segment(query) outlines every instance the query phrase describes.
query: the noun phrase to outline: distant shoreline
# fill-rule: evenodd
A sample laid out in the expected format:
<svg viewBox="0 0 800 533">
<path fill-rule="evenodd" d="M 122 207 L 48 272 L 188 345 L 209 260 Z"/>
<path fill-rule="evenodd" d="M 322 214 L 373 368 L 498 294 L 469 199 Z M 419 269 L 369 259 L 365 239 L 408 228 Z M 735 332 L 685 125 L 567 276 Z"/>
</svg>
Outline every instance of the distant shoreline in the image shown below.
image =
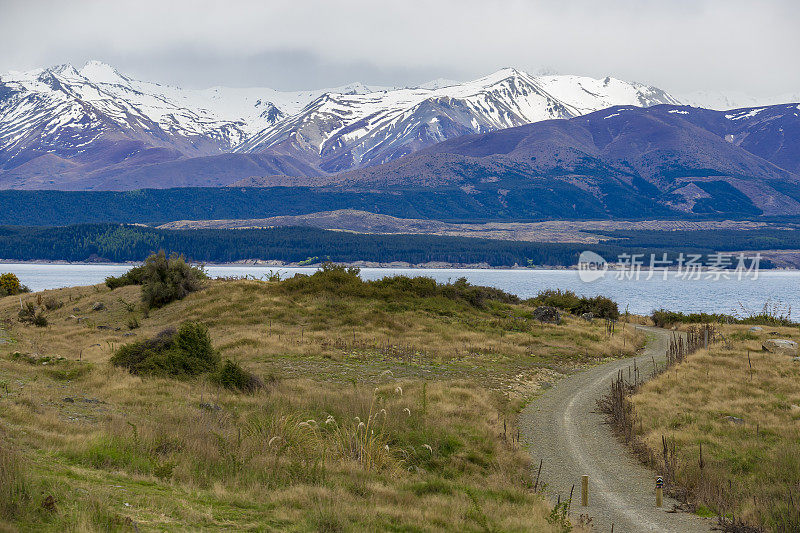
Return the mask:
<svg viewBox="0 0 800 533">
<path fill-rule="evenodd" d="M 395 262 L 383 263 L 364 261 L 356 261 L 354 262 L 335 262 L 338 264 L 350 267 L 395 269 L 400 268 L 417 269 L 421 270 L 430 269 L 497 270 L 575 270 L 577 267 L 549 266 L 492 266 L 484 263 L 472 264 L 457 264 L 441 262 L 435 262 L 420 264 L 414 264 L 402 262 Z M 252 267 L 275 268 L 321 268 L 321 263 L 308 264 L 292 263 L 285 263 L 277 261 L 247 260 L 242 261 L 223 263 L 196 263 L 208 267 Z M 142 264 L 142 261 L 117 262 L 89 262 L 83 261 L 77 262 L 49 260 L 12 260 L 0 259 L 0 265 L 14 264 L 37 265 L 111 266 L 134 266 Z"/>
<path fill-rule="evenodd" d="M 486 264 L 457 264 L 438 262 L 415 264 L 400 262 L 383 263 L 364 261 L 335 263 L 347 267 L 383 269 L 443 270 L 498 270 L 541 271 L 578 271 L 577 265 L 566 266 L 548 266 L 544 265 L 530 266 L 493 266 Z M 21 265 L 66 266 L 134 266 L 142 264 L 142 261 L 119 262 L 79 262 L 44 260 L 10 260 L 0 259 L 0 265 L 17 264 Z M 208 267 L 237 267 L 286 268 L 303 268 L 312 269 L 321 267 L 321 263 L 310 264 L 290 263 L 284 263 L 277 261 L 246 260 L 237 262 L 221 263 L 196 263 Z M 776 267 L 778 268 L 759 268 L 763 272 L 799 272 L 800 268 Z M 614 264 L 609 264 L 608 273 L 627 271 Z M 641 269 L 640 276 L 647 276 L 649 271 L 644 264 Z M 670 267 L 667 272 L 678 272 L 677 267 Z M 704 267 L 699 270 L 704 273 L 714 272 Z M 663 271 L 659 269 L 655 271 L 654 276 Z M 727 272 L 735 272 L 732 268 Z"/>
</svg>

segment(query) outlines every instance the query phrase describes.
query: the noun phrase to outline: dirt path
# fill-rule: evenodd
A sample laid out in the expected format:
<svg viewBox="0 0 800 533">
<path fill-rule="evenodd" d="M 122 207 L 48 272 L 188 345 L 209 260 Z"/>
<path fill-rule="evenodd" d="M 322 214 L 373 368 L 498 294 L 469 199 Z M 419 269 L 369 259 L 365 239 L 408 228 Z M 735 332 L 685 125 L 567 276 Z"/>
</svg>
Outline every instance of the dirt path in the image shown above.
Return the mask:
<svg viewBox="0 0 800 533">
<path fill-rule="evenodd" d="M 611 362 L 564 379 L 525 409 L 521 415 L 520 424 L 536 468 L 543 462 L 540 483 L 544 482 L 548 493 L 554 500 L 560 495 L 562 501 L 568 499 L 573 483 L 575 487 L 570 517 L 575 524 L 582 513 L 591 517 L 595 531 L 610 532 L 613 524 L 615 533 L 647 531 L 682 532 L 709 532 L 715 521 L 680 512 L 669 512 L 677 502 L 665 497 L 663 509 L 655 508 L 655 473 L 641 464 L 612 434 L 602 415 L 596 410 L 596 400 L 608 391 L 611 382 L 622 368 L 626 373 L 634 358 Z M 668 344 L 669 333 L 655 328 L 641 328 L 647 330 L 648 344 L 643 354 L 635 358 L 641 376 L 648 376 L 652 369 L 652 356 L 663 361 Z M 589 475 L 589 507 L 580 507 L 581 475 Z"/>
</svg>

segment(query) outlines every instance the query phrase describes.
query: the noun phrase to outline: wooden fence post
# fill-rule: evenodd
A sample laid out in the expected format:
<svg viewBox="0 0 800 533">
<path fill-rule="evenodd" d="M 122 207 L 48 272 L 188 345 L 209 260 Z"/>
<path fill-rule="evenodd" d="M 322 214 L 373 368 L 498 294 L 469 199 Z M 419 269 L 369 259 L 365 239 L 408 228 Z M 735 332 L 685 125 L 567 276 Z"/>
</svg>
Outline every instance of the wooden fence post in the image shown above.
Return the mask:
<svg viewBox="0 0 800 533">
<path fill-rule="evenodd" d="M 582 475 L 581 498 L 581 505 L 584 507 L 588 506 L 588 475 Z"/>
</svg>

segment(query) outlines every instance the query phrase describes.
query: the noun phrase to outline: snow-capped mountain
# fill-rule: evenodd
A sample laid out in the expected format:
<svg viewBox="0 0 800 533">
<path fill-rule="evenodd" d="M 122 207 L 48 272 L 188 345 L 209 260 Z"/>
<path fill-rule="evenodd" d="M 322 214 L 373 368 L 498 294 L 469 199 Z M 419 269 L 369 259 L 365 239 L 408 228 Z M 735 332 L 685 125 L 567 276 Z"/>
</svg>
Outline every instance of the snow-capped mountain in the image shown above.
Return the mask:
<svg viewBox="0 0 800 533">
<path fill-rule="evenodd" d="M 575 76 L 534 76 L 509 68 L 467 83 L 439 79 L 415 88 L 370 87 L 360 83 L 329 89 L 283 92 L 267 88 L 216 88 L 189 90 L 134 79 L 101 62 L 91 61 L 79 69 L 68 65 L 0 75 L 0 188 L 85 188 L 104 185 L 96 176 L 124 176 L 126 172 L 146 166 L 151 171 L 148 186 L 172 186 L 187 180 L 178 166 L 191 158 L 229 155 L 206 168 L 216 168 L 236 162 L 220 183 L 229 178 L 271 174 L 325 174 L 389 161 L 437 142 L 465 134 L 482 133 L 552 118 L 569 118 L 614 105 L 647 106 L 678 101 L 660 89 L 610 78 L 598 79 Z M 156 165 L 169 164 L 169 174 L 157 175 Z M 188 165 L 196 174 L 199 161 Z M 237 155 L 254 154 L 245 160 Z"/>
<path fill-rule="evenodd" d="M 257 152 L 272 150 L 293 155 L 316 163 L 322 171 L 330 173 L 392 160 L 429 145 L 462 135 L 482 133 L 544 120 L 570 118 L 615 105 L 649 106 L 663 103 L 676 104 L 677 100 L 660 89 L 610 78 L 601 80 L 576 76 L 532 76 L 510 67 L 474 81 L 453 85 L 444 80 L 433 82 L 425 87 L 410 88 L 363 94 L 325 94 L 312 102 L 299 113 L 253 136 L 235 150 L 241 152 Z"/>
<path fill-rule="evenodd" d="M 691 106 L 721 111 L 762 106 L 778 105 L 785 103 L 796 103 L 800 102 L 800 93 L 789 93 L 777 96 L 767 97 L 758 97 L 743 92 L 729 91 L 697 91 L 695 92 L 682 94 L 678 95 L 678 99 L 684 103 Z"/>
<path fill-rule="evenodd" d="M 26 150 L 72 157 L 82 154 L 96 142 L 107 139 L 136 141 L 147 146 L 173 149 L 184 155 L 205 155 L 230 151 L 251 136 L 297 112 L 314 99 L 327 92 L 348 93 L 364 93 L 376 90 L 361 84 L 310 91 L 282 92 L 264 88 L 241 89 L 220 87 L 203 90 L 188 90 L 133 79 L 98 61 L 90 61 L 79 70 L 69 64 L 26 72 L 12 72 L 0 78 L 0 168 L 21 159 L 27 161 Z"/>
</svg>

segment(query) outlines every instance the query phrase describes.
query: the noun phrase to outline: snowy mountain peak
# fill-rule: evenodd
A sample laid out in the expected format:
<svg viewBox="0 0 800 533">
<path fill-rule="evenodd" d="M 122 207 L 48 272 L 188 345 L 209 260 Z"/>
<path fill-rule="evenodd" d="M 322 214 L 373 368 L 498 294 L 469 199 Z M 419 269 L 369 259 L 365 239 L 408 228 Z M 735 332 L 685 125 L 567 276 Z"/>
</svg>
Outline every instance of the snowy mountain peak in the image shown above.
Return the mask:
<svg viewBox="0 0 800 533">
<path fill-rule="evenodd" d="M 324 174 L 392 160 L 432 144 L 461 135 L 487 132 L 553 118 L 569 118 L 615 105 L 640 106 L 679 102 L 659 89 L 612 78 L 598 79 L 576 76 L 534 76 L 510 66 L 470 82 L 436 80 L 415 88 L 377 87 L 358 82 L 335 88 L 300 91 L 277 91 L 273 89 L 216 87 L 202 90 L 189 90 L 135 79 L 102 62 L 94 60 L 77 69 L 70 64 L 0 76 L 0 172 L 43 156 L 63 158 L 58 164 L 67 167 L 79 159 L 114 156 L 114 161 L 127 161 L 157 147 L 161 157 L 192 157 L 234 152 L 276 153 Z M 108 146 L 125 142 L 125 150 L 93 150 L 98 146 Z"/>
<path fill-rule="evenodd" d="M 97 60 L 89 60 L 79 71 L 79 75 L 94 83 L 103 83 L 110 84 L 125 83 L 129 81 L 129 78 L 121 74 L 113 67 L 107 64 Z"/>
<path fill-rule="evenodd" d="M 512 67 L 505 67 L 495 72 L 467 83 L 471 85 L 479 85 L 484 87 L 488 87 L 511 80 L 523 80 L 526 82 L 531 82 L 535 77 Z"/>
<path fill-rule="evenodd" d="M 359 94 L 328 93 L 311 102 L 303 110 L 256 134 L 235 149 L 240 152 L 278 152 L 311 162 L 323 172 L 333 173 L 360 166 L 379 164 L 402 156 L 434 143 L 461 135 L 487 132 L 553 118 L 569 118 L 615 105 L 645 106 L 678 101 L 659 89 L 608 78 L 604 80 L 575 76 L 533 76 L 514 68 L 508 67 L 472 81 L 453 85 L 446 84 Z"/>
<path fill-rule="evenodd" d="M 424 83 L 412 88 L 428 89 L 433 90 L 451 86 L 460 84 L 460 82 L 454 80 L 443 78 L 438 78 Z"/>
</svg>

